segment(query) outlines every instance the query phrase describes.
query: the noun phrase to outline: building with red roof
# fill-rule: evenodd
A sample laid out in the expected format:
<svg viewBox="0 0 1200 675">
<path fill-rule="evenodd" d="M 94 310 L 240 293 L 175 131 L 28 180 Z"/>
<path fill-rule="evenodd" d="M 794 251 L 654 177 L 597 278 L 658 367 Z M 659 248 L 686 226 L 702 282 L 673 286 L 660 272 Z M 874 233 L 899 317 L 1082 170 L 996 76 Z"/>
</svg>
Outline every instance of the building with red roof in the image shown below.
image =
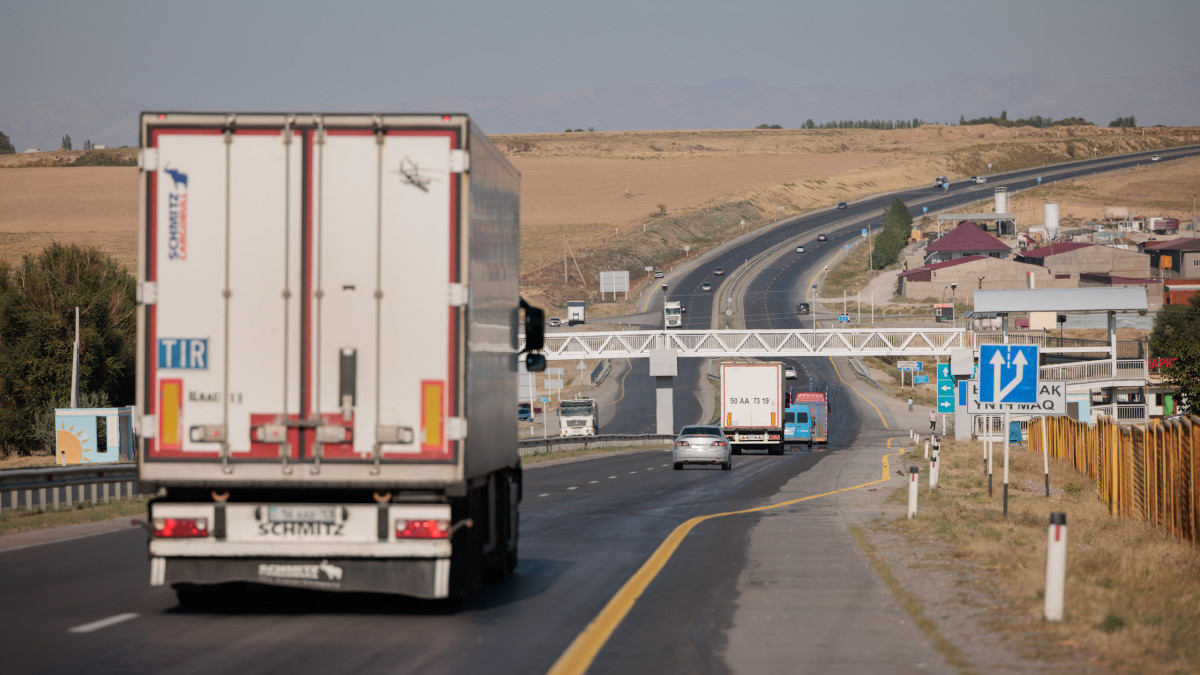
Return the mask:
<svg viewBox="0 0 1200 675">
<path fill-rule="evenodd" d="M 965 221 L 941 237 L 926 246 L 926 262 L 935 263 L 973 256 L 980 256 L 1007 260 L 1011 258 L 1012 248 L 994 236 L 986 232 L 974 223 L 969 221 Z"/>
<path fill-rule="evenodd" d="M 1049 269 L 1054 275 L 1055 279 L 1079 281 L 1080 274 L 1097 274 L 1130 278 L 1151 278 L 1150 257 L 1144 253 L 1115 247 L 1073 241 L 1056 243 L 1022 252 L 1017 255 L 1017 261 L 1038 265 Z"/>
</svg>

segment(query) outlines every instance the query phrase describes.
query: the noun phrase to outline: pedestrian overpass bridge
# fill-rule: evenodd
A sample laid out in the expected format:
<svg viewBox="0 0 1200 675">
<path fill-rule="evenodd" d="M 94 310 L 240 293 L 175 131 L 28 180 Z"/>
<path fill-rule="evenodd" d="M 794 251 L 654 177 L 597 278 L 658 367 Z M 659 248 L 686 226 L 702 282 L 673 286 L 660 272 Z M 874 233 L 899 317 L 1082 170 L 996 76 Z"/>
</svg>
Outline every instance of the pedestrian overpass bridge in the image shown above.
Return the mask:
<svg viewBox="0 0 1200 675">
<path fill-rule="evenodd" d="M 1060 355 L 1078 362 L 1040 365 L 1039 374 L 1042 379 L 1064 380 L 1071 389 L 1102 383 L 1107 386 L 1137 386 L 1145 383 L 1148 375 L 1145 357 L 1129 358 L 1113 336 L 1108 343 L 1065 341 L 1043 331 L 985 332 L 956 328 L 849 328 L 762 330 L 678 330 L 576 331 L 546 333 L 543 354 L 547 360 L 646 358 L 650 360 L 650 375 L 656 379 L 657 433 L 673 433 L 672 394 L 679 358 L 748 358 L 771 359 L 807 357 L 863 357 L 867 356 L 932 357 L 939 362 L 950 361 L 955 352 L 970 360 L 983 344 L 1037 344 L 1043 355 Z M 524 350 L 525 341 L 522 335 L 517 348 Z"/>
</svg>

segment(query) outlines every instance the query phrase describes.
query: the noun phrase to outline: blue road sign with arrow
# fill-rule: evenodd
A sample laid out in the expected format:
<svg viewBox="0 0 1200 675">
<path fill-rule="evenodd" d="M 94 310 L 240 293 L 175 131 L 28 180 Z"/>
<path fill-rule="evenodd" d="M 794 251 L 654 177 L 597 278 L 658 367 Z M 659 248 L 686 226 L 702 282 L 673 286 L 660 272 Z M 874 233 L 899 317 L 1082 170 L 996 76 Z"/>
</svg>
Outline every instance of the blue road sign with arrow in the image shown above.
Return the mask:
<svg viewBox="0 0 1200 675">
<path fill-rule="evenodd" d="M 1034 345 L 982 345 L 980 349 L 980 401 L 988 403 L 1036 403 L 1038 391 L 1038 368 L 1039 364 L 1038 347 Z"/>
<path fill-rule="evenodd" d="M 938 363 L 937 368 L 938 398 L 938 412 L 950 412 L 954 410 L 954 383 L 949 363 Z"/>
</svg>

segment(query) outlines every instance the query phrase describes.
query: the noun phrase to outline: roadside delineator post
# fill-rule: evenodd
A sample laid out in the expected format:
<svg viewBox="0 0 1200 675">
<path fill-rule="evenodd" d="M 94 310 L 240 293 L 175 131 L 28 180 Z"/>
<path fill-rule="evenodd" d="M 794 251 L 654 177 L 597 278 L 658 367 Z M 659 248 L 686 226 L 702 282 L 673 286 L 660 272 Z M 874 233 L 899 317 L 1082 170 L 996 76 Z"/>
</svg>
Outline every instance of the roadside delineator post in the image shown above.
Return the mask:
<svg viewBox="0 0 1200 675">
<path fill-rule="evenodd" d="M 930 469 L 930 485 L 931 489 L 937 489 L 939 478 L 939 449 L 935 446 L 931 460 Z"/>
<path fill-rule="evenodd" d="M 914 518 L 917 512 L 918 494 L 918 476 L 919 468 L 916 466 L 910 466 L 909 472 L 910 474 L 908 502 L 908 519 Z"/>
<path fill-rule="evenodd" d="M 1045 489 L 1046 497 L 1050 497 L 1050 485 L 1048 469 L 1048 457 L 1047 430 L 1048 416 L 1043 416 L 1040 422 L 1044 469 Z"/>
<path fill-rule="evenodd" d="M 1010 413 L 1006 411 L 1004 419 L 1004 465 L 1003 488 L 1003 514 L 1006 518 L 1008 514 L 1009 482 L 1009 441 Z"/>
<path fill-rule="evenodd" d="M 925 459 L 929 459 L 929 442 L 927 439 L 925 442 L 924 451 L 924 455 Z"/>
<path fill-rule="evenodd" d="M 1047 562 L 1046 573 L 1044 616 L 1048 621 L 1061 621 L 1063 617 L 1067 531 L 1065 513 L 1050 513 L 1050 523 L 1048 533 Z"/>
</svg>

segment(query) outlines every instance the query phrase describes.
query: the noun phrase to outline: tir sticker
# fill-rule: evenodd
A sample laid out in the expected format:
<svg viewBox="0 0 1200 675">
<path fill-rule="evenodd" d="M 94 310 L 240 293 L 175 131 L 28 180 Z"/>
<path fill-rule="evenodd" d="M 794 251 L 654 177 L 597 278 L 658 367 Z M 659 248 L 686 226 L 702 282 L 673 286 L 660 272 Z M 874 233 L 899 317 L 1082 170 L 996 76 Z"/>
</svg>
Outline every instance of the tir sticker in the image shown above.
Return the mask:
<svg viewBox="0 0 1200 675">
<path fill-rule="evenodd" d="M 208 338 L 159 338 L 158 343 L 158 368 L 163 369 L 181 369 L 208 370 Z"/>
</svg>

